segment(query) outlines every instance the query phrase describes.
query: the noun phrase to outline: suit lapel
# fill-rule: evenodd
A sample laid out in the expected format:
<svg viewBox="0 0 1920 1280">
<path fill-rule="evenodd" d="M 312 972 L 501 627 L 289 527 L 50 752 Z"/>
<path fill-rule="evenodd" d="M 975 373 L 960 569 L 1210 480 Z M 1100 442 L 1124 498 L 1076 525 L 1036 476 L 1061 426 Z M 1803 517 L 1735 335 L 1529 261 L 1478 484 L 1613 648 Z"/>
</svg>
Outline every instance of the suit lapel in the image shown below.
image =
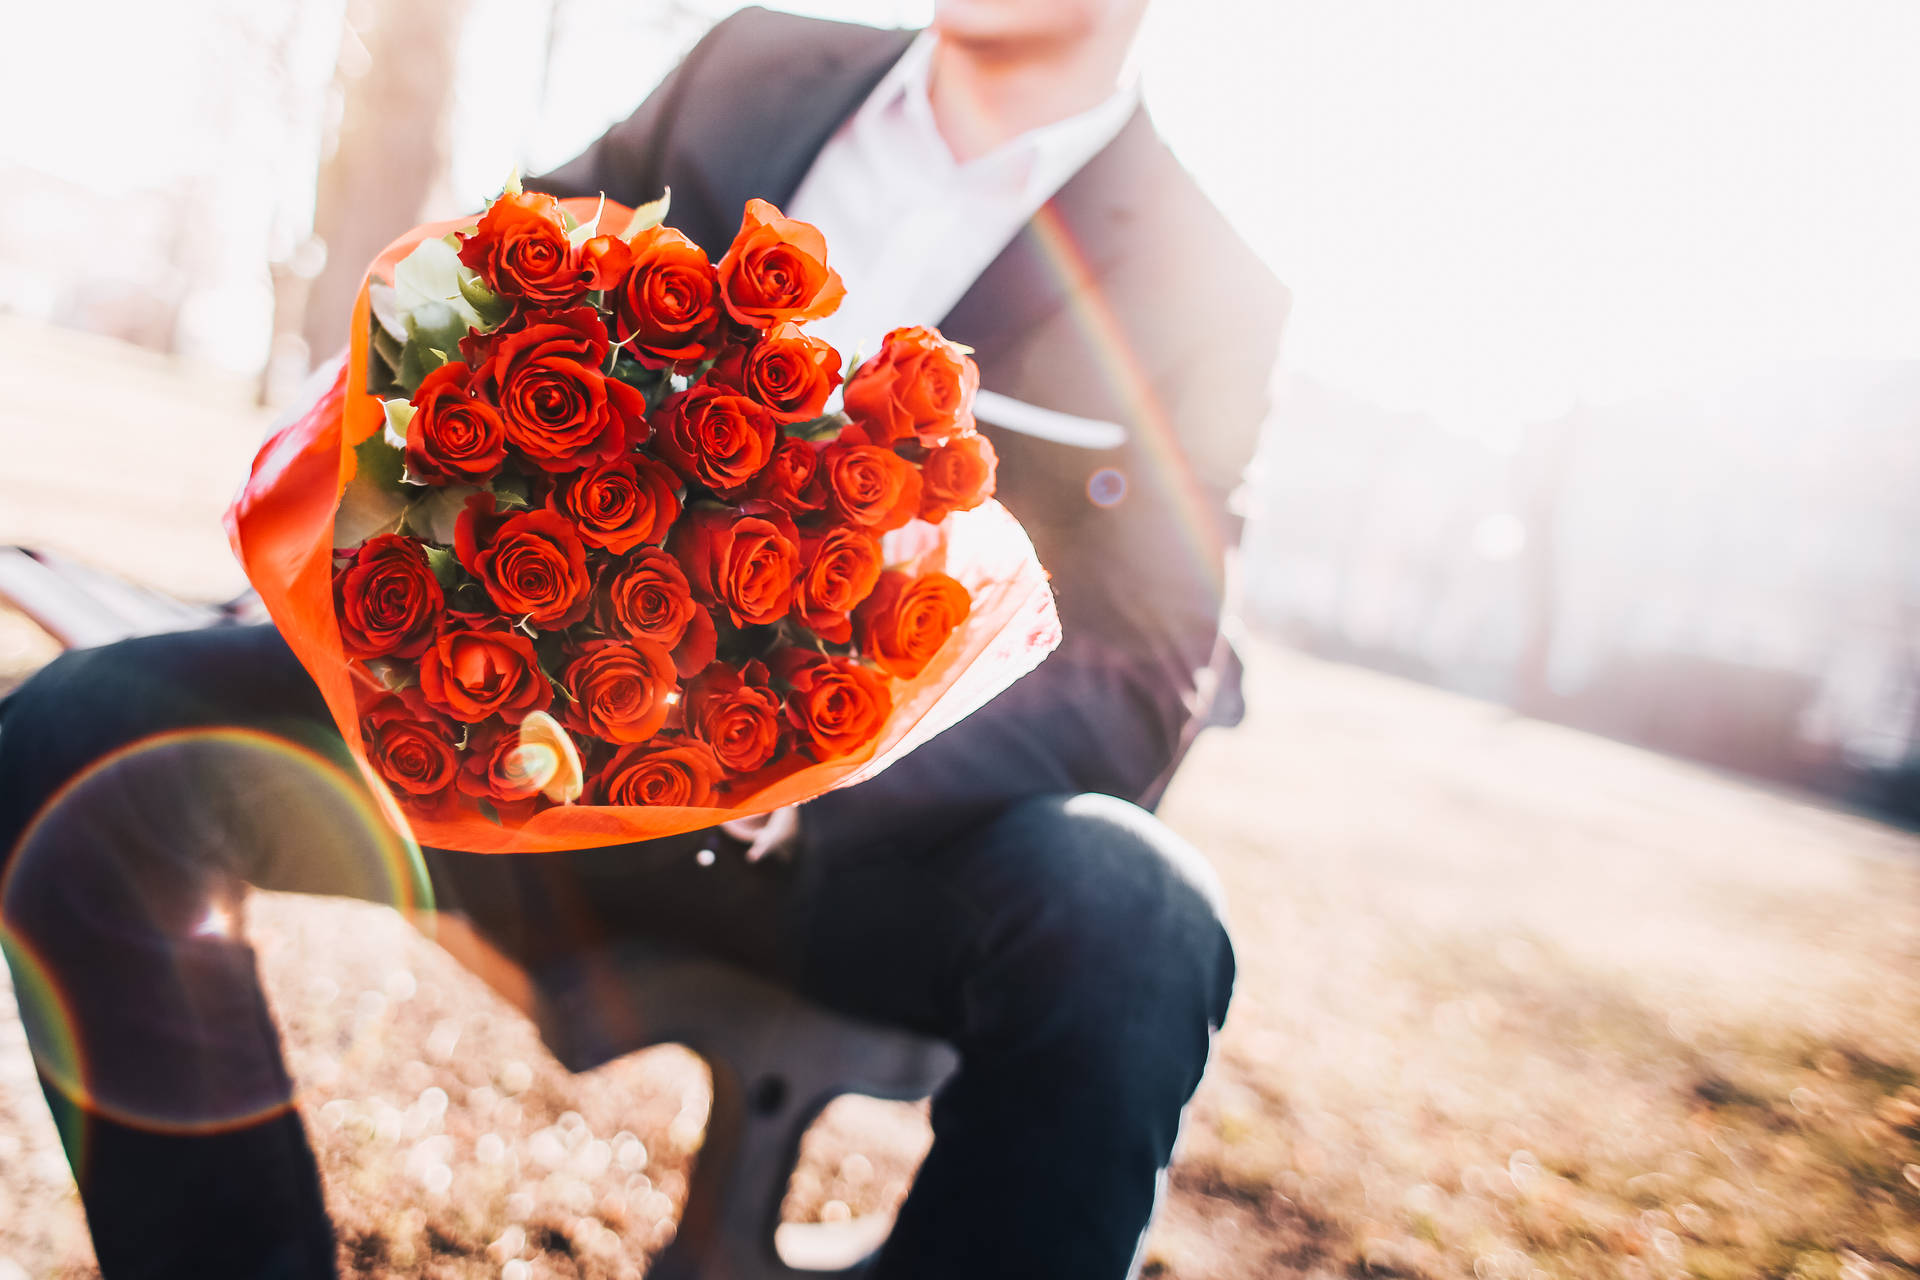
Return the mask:
<svg viewBox="0 0 1920 1280">
<path fill-rule="evenodd" d="M 1088 290 L 1121 258 L 1157 140 L 1143 108 L 1137 108 L 1117 136 L 1081 168 L 1013 238 L 951 310 L 940 326 L 943 335 L 974 348 L 978 362 L 987 367 L 1078 292 Z"/>
<path fill-rule="evenodd" d="M 710 250 L 716 253 L 731 239 L 746 201 L 757 196 L 785 208 L 825 143 L 872 91 L 918 33 L 911 30 L 858 30 L 857 36 L 836 26 L 834 40 L 784 52 L 776 67 L 752 86 L 752 94 L 769 104 L 763 109 L 736 108 L 735 119 L 755 121 L 756 128 L 722 127 L 709 141 L 686 150 L 682 160 L 693 170 L 693 179 L 724 226 Z"/>
</svg>

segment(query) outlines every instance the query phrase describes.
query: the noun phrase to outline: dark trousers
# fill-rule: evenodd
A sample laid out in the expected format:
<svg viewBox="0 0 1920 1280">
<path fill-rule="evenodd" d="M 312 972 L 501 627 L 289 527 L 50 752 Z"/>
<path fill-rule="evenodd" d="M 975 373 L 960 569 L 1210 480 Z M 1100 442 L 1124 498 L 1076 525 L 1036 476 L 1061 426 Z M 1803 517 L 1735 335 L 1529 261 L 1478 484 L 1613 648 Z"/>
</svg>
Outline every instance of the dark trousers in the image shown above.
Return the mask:
<svg viewBox="0 0 1920 1280">
<path fill-rule="evenodd" d="M 536 972 L 583 945 L 624 935 L 686 945 L 769 977 L 832 1009 L 945 1037 L 961 1050 L 962 1068 L 933 1103 L 934 1144 L 873 1274 L 888 1277 L 1123 1277 L 1154 1206 L 1157 1184 L 1229 999 L 1234 963 L 1208 870 L 1192 849 L 1140 808 L 1096 794 L 1025 800 L 979 826 L 913 847 L 806 849 L 794 861 L 746 864 L 736 846 L 701 835 L 591 851 L 521 856 L 428 852 L 412 863 L 374 815 L 314 686 L 272 628 L 237 628 L 142 639 L 62 656 L 0 705 L 0 924 L 43 1084 L 62 1130 L 106 1277 L 334 1275 L 333 1233 L 239 914 L 246 886 L 352 896 L 404 906 L 428 894 Z"/>
</svg>

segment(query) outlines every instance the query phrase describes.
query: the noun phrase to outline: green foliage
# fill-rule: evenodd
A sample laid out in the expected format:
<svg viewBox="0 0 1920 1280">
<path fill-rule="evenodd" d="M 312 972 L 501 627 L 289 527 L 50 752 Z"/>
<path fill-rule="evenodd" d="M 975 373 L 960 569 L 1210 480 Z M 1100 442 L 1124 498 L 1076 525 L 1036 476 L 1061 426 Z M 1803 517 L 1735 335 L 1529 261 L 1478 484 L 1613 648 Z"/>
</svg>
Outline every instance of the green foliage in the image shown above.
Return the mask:
<svg viewBox="0 0 1920 1280">
<path fill-rule="evenodd" d="M 815 443 L 830 442 L 838 438 L 843 429 L 852 422 L 845 413 L 837 411 L 808 421 L 788 424 L 782 428 L 787 437 L 803 439 Z"/>
<path fill-rule="evenodd" d="M 661 196 L 636 208 L 626 228 L 621 234 L 623 239 L 630 241 L 643 232 L 663 223 L 670 207 L 671 187 L 665 187 Z"/>
<path fill-rule="evenodd" d="M 370 537 L 397 531 L 408 509 L 410 499 L 402 480 L 403 457 L 381 432 L 356 445 L 356 474 L 347 486 L 335 517 L 334 546 L 339 549 L 356 546 Z"/>
</svg>

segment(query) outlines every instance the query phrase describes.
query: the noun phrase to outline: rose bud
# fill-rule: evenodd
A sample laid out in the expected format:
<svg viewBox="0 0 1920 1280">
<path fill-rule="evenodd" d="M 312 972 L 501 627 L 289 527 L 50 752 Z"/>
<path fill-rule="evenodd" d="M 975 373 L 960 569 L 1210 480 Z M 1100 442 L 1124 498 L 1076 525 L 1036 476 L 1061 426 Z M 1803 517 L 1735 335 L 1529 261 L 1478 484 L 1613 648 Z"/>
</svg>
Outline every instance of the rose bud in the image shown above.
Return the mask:
<svg viewBox="0 0 1920 1280">
<path fill-rule="evenodd" d="M 507 456 L 503 421 L 495 408 L 469 393 L 470 370 L 464 363 L 448 363 L 426 375 L 410 401 L 416 410 L 407 429 L 405 460 L 408 473 L 426 484 L 484 484 L 498 473 Z"/>
<path fill-rule="evenodd" d="M 922 491 L 920 518 L 936 524 L 953 511 L 973 510 L 995 493 L 997 455 L 987 436 L 976 434 L 958 437 L 930 451 L 921 463 Z"/>
<path fill-rule="evenodd" d="M 768 686 L 768 672 L 763 664 L 751 661 L 738 669 L 724 663 L 713 663 L 687 685 L 685 713 L 688 730 L 709 745 L 725 768 L 736 775 L 748 775 L 770 764 L 780 752 L 785 725 L 780 695 Z"/>
<path fill-rule="evenodd" d="M 451 809 L 458 766 L 455 729 L 425 705 L 415 688 L 399 693 L 383 693 L 361 708 L 361 734 L 368 761 L 412 811 L 426 816 L 442 816 Z"/>
<path fill-rule="evenodd" d="M 344 651 L 350 657 L 364 660 L 385 657 L 416 658 L 429 644 L 444 610 L 444 595 L 419 543 L 400 534 L 381 534 L 368 539 L 334 567 L 333 582 L 336 612 Z"/>
<path fill-rule="evenodd" d="M 746 488 L 742 497 L 772 503 L 797 516 L 821 510 L 826 504 L 817 446 L 801 439 L 783 439 L 776 447 L 769 464 Z"/>
<path fill-rule="evenodd" d="M 797 325 L 786 323 L 775 325 L 750 344 L 736 343 L 725 348 L 705 379 L 709 382 L 754 399 L 778 422 L 803 422 L 820 416 L 833 389 L 841 383 L 840 356 L 828 343 L 804 334 Z"/>
<path fill-rule="evenodd" d="M 427 704 L 457 720 L 475 724 L 497 714 L 510 723 L 519 724 L 530 712 L 547 710 L 552 700 L 552 686 L 540 668 L 530 638 L 517 631 L 497 626 L 490 629 L 450 629 L 439 634 L 421 656 L 418 687 Z"/>
<path fill-rule="evenodd" d="M 710 358 L 719 345 L 723 316 L 716 295 L 716 278 L 705 252 L 678 230 L 656 225 L 642 233 L 632 241 L 631 266 L 611 294 L 616 339 L 642 364 L 655 369 L 679 362 L 694 363 Z"/>
<path fill-rule="evenodd" d="M 716 269 L 726 311 L 739 323 L 761 329 L 784 322 L 799 322 L 821 318 L 835 311 L 846 293 L 840 275 L 826 265 L 827 248 L 823 235 L 810 224 L 786 218 L 769 202 L 757 198 L 747 201 L 739 231 Z"/>
<path fill-rule="evenodd" d="M 701 807 L 710 805 L 724 769 L 709 746 L 695 739 L 680 739 L 661 743 L 622 747 L 601 772 L 601 802 L 610 805 Z"/>
<path fill-rule="evenodd" d="M 611 347 L 604 326 L 593 309 L 583 307 L 530 316 L 522 326 L 492 337 L 486 344 L 472 344 L 468 353 L 478 359 L 487 347 L 475 383 L 499 405 L 507 442 L 532 465 L 546 471 L 570 471 L 597 459 L 609 459 L 644 441 L 648 433 L 645 398 L 637 389 L 602 374 Z"/>
<path fill-rule="evenodd" d="M 587 273 L 571 243 L 558 203 L 550 195 L 534 192 L 502 195 L 492 203 L 473 232 L 461 234 L 460 261 L 477 272 L 490 289 L 504 297 L 544 306 L 562 305 L 577 298 L 588 289 Z"/>
<path fill-rule="evenodd" d="M 857 429 L 850 429 L 823 451 L 821 461 L 829 510 L 844 520 L 867 528 L 873 533 L 884 533 L 902 526 L 917 516 L 923 494 L 920 470 L 890 449 L 866 443 Z"/>
<path fill-rule="evenodd" d="M 570 730 L 610 743 L 630 744 L 647 741 L 663 727 L 676 700 L 677 678 L 671 655 L 665 647 L 648 640 L 619 641 L 609 640 L 589 643 L 567 667 L 561 679 L 569 698 L 562 716 Z"/>
<path fill-rule="evenodd" d="M 789 686 L 785 701 L 786 716 L 796 732 L 796 743 L 817 761 L 841 758 L 872 744 L 879 736 L 892 709 L 892 699 L 886 678 L 852 658 L 822 655 L 801 649 L 777 650 L 770 662 L 776 678 Z"/>
<path fill-rule="evenodd" d="M 589 238 L 581 248 L 581 258 L 589 289 L 599 291 L 613 289 L 632 268 L 633 252 L 627 241 L 616 236 L 602 235 Z"/>
<path fill-rule="evenodd" d="M 555 511 L 543 509 L 497 514 L 493 494 L 484 492 L 469 497 L 455 525 L 455 552 L 461 564 L 481 583 L 496 606 L 510 618 L 523 618 L 542 630 L 559 630 L 580 620 L 587 613 L 591 583 L 586 570 L 584 545 L 571 522 Z"/>
<path fill-rule="evenodd" d="M 915 326 L 892 330 L 884 339 L 880 351 L 857 370 L 847 384 L 844 395 L 846 412 L 877 444 L 890 446 L 900 440 L 915 438 L 928 447 L 938 446 L 955 436 L 971 434 L 975 429 L 971 406 L 979 385 L 978 365 L 956 345 L 942 337 L 936 329 Z"/>
<path fill-rule="evenodd" d="M 860 651 L 891 675 L 907 680 L 919 675 L 971 611 L 971 597 L 963 585 L 944 573 L 927 573 L 916 577 L 900 571 L 887 571 L 854 616 Z"/>
<path fill-rule="evenodd" d="M 660 543 L 680 511 L 678 475 L 663 463 L 644 455 L 628 454 L 592 464 L 559 483 L 547 499 L 547 507 L 571 519 L 583 543 L 620 555 L 643 543 Z"/>
<path fill-rule="evenodd" d="M 713 660 L 717 642 L 715 627 L 709 613 L 695 602 L 685 573 L 674 556 L 658 548 L 644 547 L 630 555 L 618 572 L 603 579 L 595 598 L 594 619 L 601 630 L 617 638 L 649 640 L 672 650 L 676 669 L 683 678 L 697 673 Z"/>
<path fill-rule="evenodd" d="M 748 503 L 737 509 L 694 508 L 676 525 L 668 546 L 682 565 L 696 600 L 713 607 L 726 606 L 734 626 L 761 625 L 779 620 L 791 606 L 795 581 L 800 569 L 799 536 L 792 520 L 784 511 L 763 503 Z"/>
<path fill-rule="evenodd" d="M 702 383 L 669 398 L 658 414 L 659 431 L 653 443 L 657 452 L 692 482 L 704 486 L 723 496 L 734 496 L 768 465 L 778 441 L 778 431 L 769 413 L 754 400 Z"/>
<path fill-rule="evenodd" d="M 803 569 L 795 587 L 791 618 L 832 644 L 846 644 L 851 638 L 850 612 L 871 594 L 880 577 L 883 565 L 882 545 L 876 536 L 854 526 L 835 526 L 823 531 L 803 533 L 801 544 Z"/>
</svg>

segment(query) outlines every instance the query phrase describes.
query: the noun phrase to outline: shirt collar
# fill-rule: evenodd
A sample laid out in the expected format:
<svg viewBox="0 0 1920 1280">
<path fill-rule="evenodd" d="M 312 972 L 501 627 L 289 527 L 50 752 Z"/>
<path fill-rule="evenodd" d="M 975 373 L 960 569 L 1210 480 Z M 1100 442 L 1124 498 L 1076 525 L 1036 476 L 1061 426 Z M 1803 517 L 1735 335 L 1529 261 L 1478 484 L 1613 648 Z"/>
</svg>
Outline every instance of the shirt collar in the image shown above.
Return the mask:
<svg viewBox="0 0 1920 1280">
<path fill-rule="evenodd" d="M 1027 131 L 964 165 L 957 164 L 939 132 L 930 101 L 931 62 L 938 35 L 929 29 L 919 33 L 858 110 L 857 119 L 866 121 L 899 111 L 946 165 L 960 172 L 1000 173 L 1018 172 L 1031 193 L 1043 201 L 1117 136 L 1139 104 L 1138 78 L 1131 74 L 1105 100 L 1075 115 Z"/>
</svg>

